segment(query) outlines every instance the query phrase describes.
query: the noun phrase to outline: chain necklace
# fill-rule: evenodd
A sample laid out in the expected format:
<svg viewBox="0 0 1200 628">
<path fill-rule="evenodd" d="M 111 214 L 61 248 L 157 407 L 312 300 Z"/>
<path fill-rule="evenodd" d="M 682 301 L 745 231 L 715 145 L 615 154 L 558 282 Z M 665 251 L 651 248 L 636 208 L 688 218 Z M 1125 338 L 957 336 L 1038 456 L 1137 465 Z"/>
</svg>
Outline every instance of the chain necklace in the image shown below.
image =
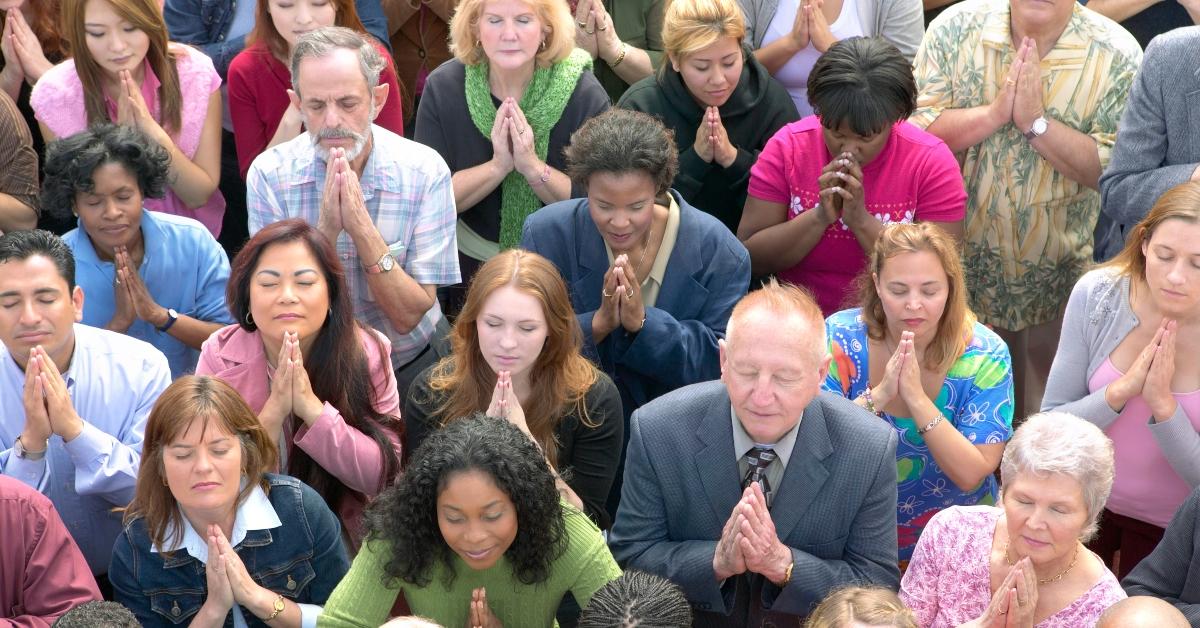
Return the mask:
<svg viewBox="0 0 1200 628">
<path fill-rule="evenodd" d="M 1059 581 L 1069 573 L 1076 564 L 1078 556 L 1078 552 L 1080 545 L 1077 541 L 1075 548 L 1070 564 L 1062 571 L 1056 575 L 1048 578 L 1036 580 L 1039 585 L 1046 584 Z M 1007 540 L 1004 547 L 1004 555 L 1006 563 L 1010 566 L 1014 565 L 1016 561 L 1009 559 L 1009 543 Z"/>
<path fill-rule="evenodd" d="M 640 267 L 644 260 L 647 253 L 653 237 L 653 225 L 652 223 L 642 250 L 642 252 L 637 264 L 634 267 L 634 280 L 638 282 L 640 286 L 641 281 L 639 278 Z"/>
</svg>

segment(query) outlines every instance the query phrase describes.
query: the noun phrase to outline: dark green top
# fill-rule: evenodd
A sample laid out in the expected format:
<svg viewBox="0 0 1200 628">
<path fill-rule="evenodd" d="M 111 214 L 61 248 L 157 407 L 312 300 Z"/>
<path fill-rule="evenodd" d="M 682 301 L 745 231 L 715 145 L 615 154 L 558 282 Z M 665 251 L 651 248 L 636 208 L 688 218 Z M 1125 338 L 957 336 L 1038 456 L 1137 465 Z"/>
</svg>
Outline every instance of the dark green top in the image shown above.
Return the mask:
<svg viewBox="0 0 1200 628">
<path fill-rule="evenodd" d="M 655 69 L 659 67 L 664 56 L 662 34 L 664 13 L 668 0 L 604 0 L 604 5 L 612 20 L 619 38 L 630 46 L 642 49 L 648 54 Z M 594 67 L 595 75 L 611 99 L 614 104 L 630 86 L 612 70 L 604 60 L 596 59 Z"/>
</svg>

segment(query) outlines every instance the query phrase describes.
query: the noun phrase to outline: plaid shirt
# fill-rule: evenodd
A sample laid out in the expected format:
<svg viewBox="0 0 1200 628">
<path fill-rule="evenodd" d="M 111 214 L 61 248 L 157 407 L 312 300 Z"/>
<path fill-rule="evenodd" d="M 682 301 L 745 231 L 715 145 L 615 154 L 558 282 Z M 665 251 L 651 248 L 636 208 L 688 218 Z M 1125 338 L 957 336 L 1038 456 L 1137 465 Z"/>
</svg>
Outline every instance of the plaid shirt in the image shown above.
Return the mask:
<svg viewBox="0 0 1200 628">
<path fill-rule="evenodd" d="M 401 137 L 372 124 L 373 146 L 360 180 L 366 207 L 397 263 L 421 285 L 448 285 L 460 282 L 455 229 L 457 215 L 451 185 L 451 174 L 443 159 L 434 150 Z M 318 220 L 327 163 L 318 157 L 308 132 L 267 150 L 254 160 L 247 175 L 248 224 L 251 235 L 274 221 L 300 216 L 315 226 Z M 398 368 L 415 358 L 427 345 L 442 315 L 437 299 L 416 327 L 406 335 L 395 330 L 369 289 L 363 264 L 348 233 L 341 233 L 335 246 L 345 268 L 357 318 L 388 336 L 392 344 L 392 366 Z M 373 265 L 379 260 L 366 260 Z"/>
</svg>

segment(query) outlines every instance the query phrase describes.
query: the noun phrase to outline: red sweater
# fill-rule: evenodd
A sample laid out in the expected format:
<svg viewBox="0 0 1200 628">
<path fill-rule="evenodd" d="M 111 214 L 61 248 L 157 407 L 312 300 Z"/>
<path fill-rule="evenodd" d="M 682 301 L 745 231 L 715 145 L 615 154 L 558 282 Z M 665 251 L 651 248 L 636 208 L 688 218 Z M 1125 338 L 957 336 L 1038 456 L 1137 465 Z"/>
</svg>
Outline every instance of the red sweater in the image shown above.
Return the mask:
<svg viewBox="0 0 1200 628">
<path fill-rule="evenodd" d="M 291 89 L 290 69 L 273 56 L 263 44 L 255 44 L 242 51 L 231 61 L 228 72 L 228 96 L 231 118 L 234 129 L 240 174 L 244 178 L 253 160 L 266 149 L 290 103 L 287 90 Z M 392 61 L 385 49 L 377 45 L 387 62 L 380 76 L 380 84 L 389 85 L 387 100 L 373 123 L 403 136 L 403 120 L 400 91 Z"/>
</svg>

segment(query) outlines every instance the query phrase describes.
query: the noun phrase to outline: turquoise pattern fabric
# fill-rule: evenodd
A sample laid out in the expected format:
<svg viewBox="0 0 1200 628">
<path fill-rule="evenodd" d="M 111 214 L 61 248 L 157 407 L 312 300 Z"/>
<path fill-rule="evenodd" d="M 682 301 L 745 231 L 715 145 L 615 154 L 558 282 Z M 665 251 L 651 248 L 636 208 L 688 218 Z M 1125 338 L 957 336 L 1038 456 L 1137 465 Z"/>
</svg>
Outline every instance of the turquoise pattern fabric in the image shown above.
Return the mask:
<svg viewBox="0 0 1200 628">
<path fill-rule="evenodd" d="M 1006 344 L 994 332 L 976 322 L 972 337 L 963 354 L 950 368 L 934 404 L 948 421 L 973 444 L 1006 443 L 1012 436 L 1013 390 L 1011 358 Z M 991 474 L 977 487 L 965 492 L 958 488 L 937 464 L 912 418 L 892 416 L 884 412 L 883 417 L 898 433 L 897 455 L 898 507 L 897 515 L 899 555 L 900 561 L 908 561 L 924 527 L 937 512 L 954 505 L 995 505 L 998 497 L 998 483 Z M 867 327 L 858 308 L 838 312 L 825 319 L 829 345 L 833 360 L 823 388 L 853 400 L 867 387 L 869 374 Z"/>
</svg>

